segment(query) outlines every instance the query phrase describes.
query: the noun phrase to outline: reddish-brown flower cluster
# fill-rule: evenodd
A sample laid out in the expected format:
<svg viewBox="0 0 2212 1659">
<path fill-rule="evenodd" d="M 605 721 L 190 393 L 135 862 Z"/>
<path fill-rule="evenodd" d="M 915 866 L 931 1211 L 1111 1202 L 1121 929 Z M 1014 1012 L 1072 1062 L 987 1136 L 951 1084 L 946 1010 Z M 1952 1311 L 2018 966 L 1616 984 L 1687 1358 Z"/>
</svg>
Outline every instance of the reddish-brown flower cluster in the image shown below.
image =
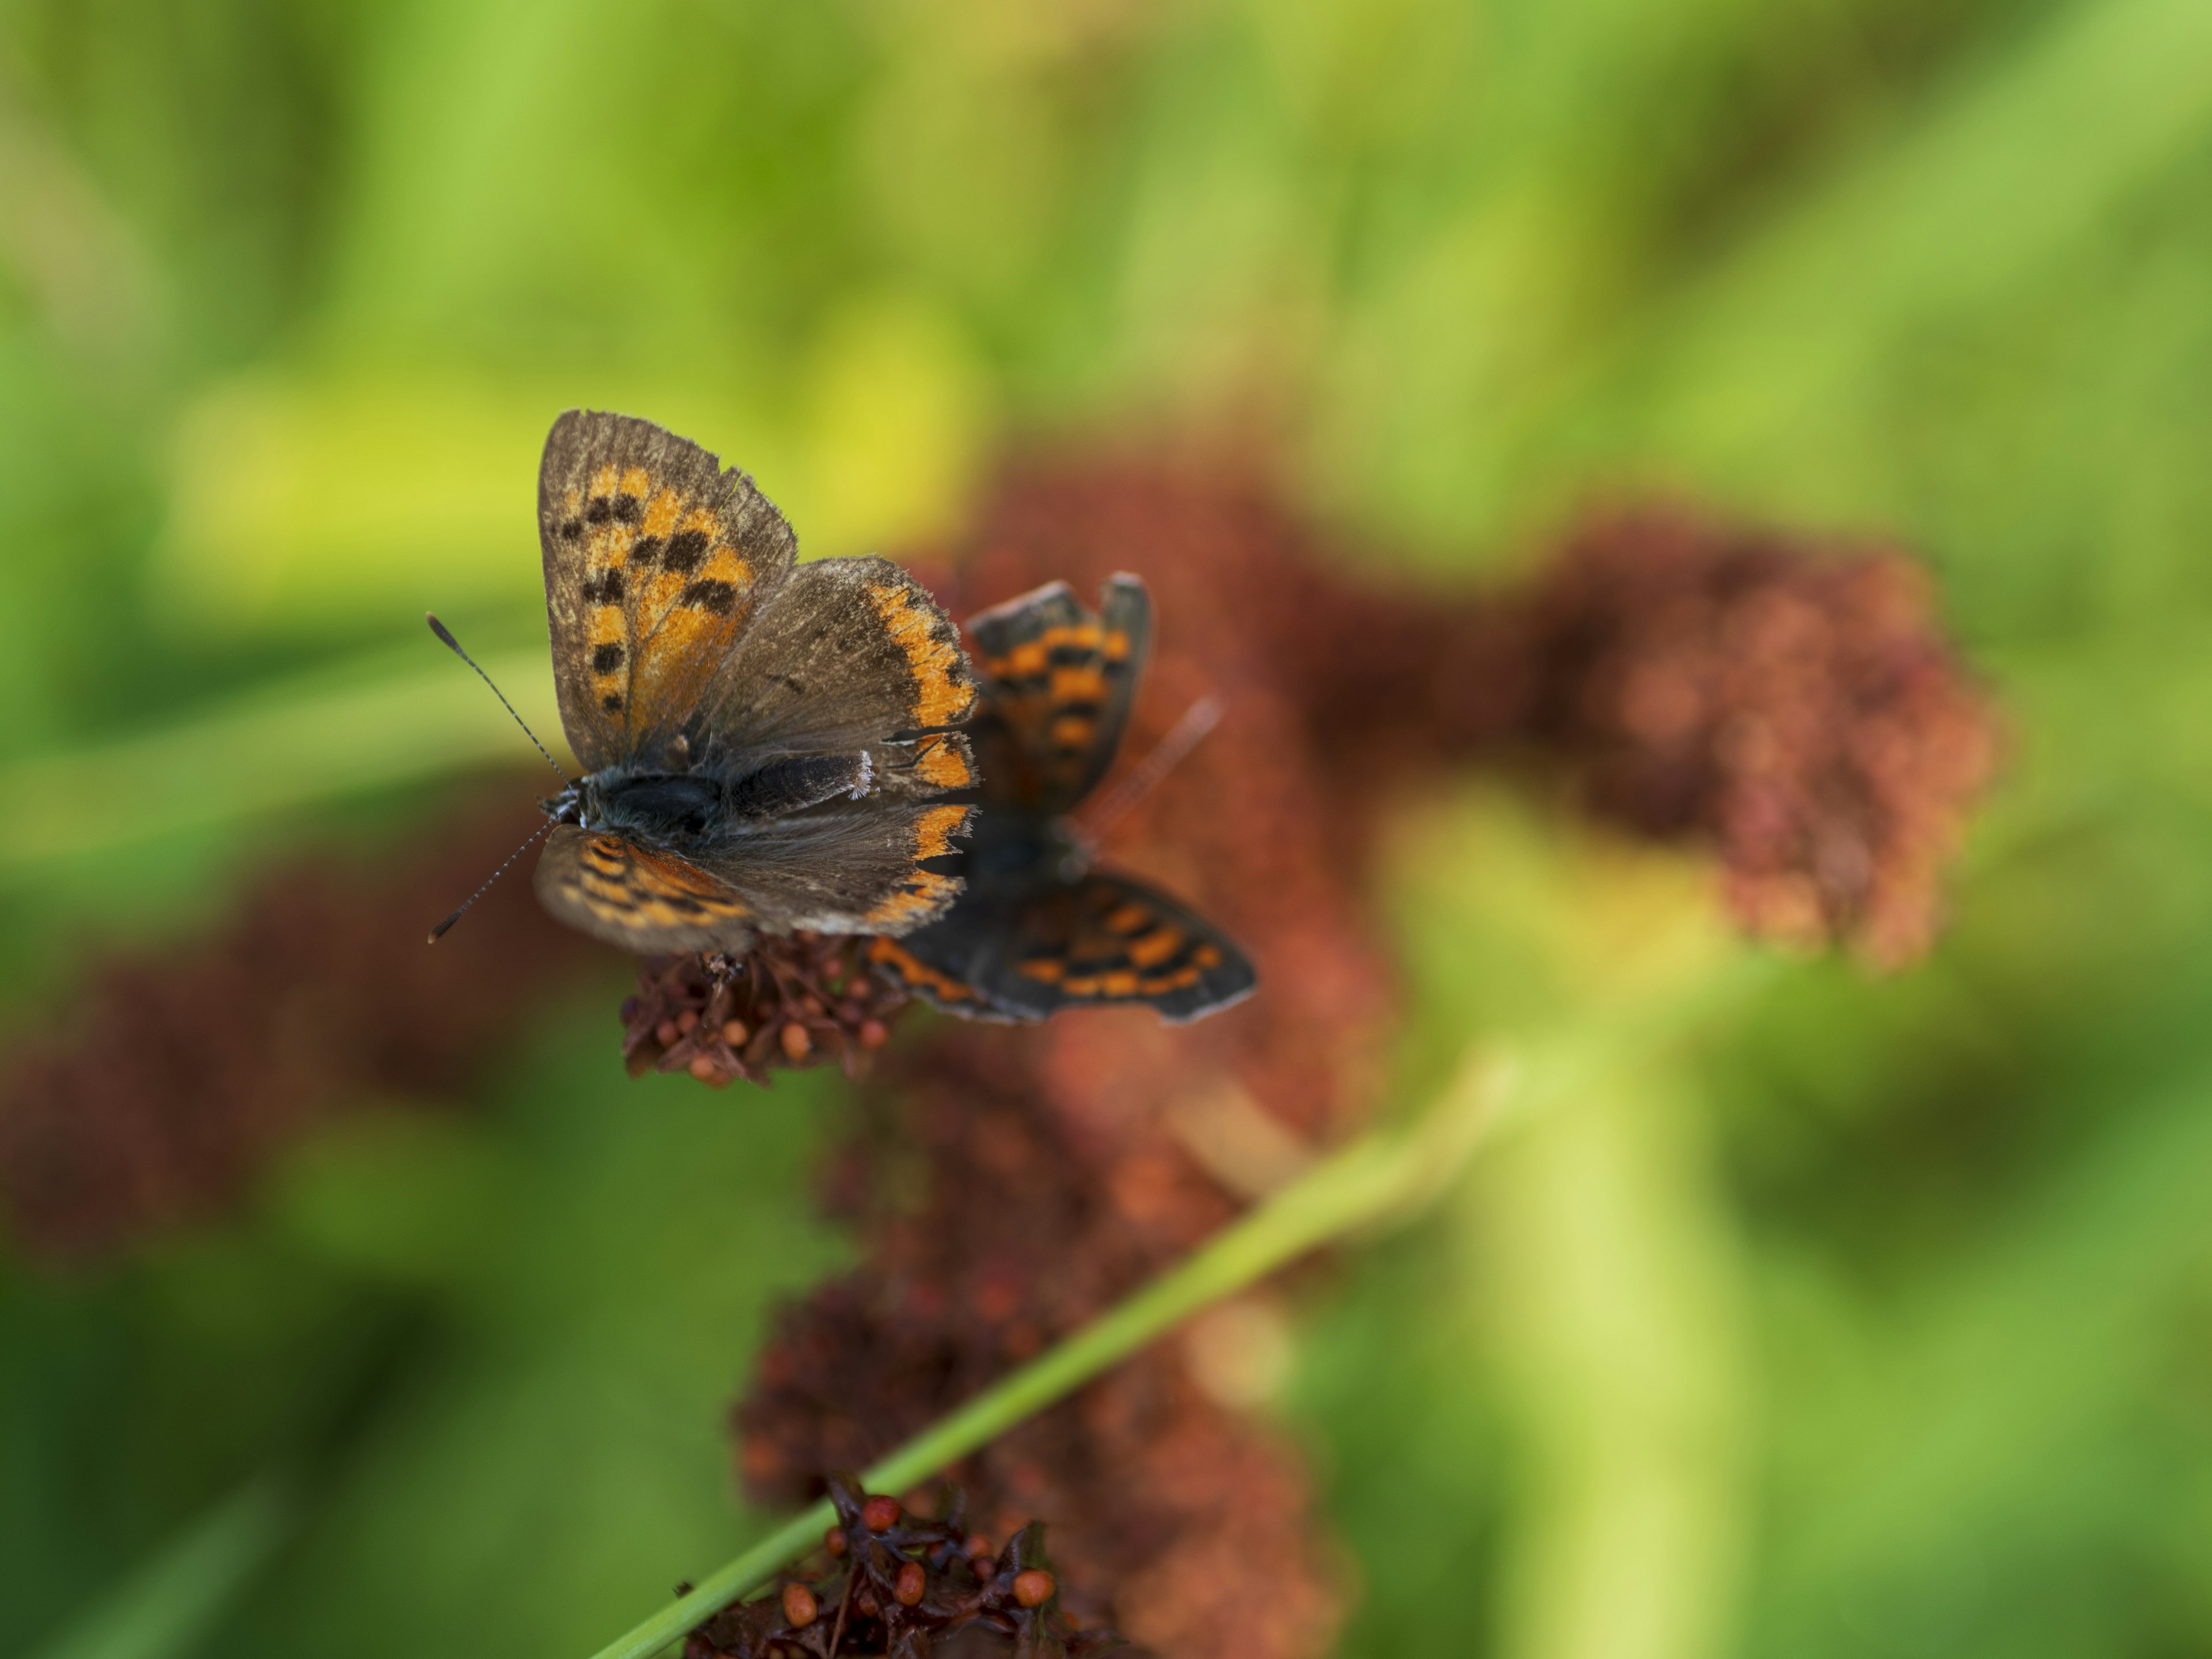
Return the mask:
<svg viewBox="0 0 2212 1659">
<path fill-rule="evenodd" d="M 867 1264 L 785 1311 L 738 1415 L 740 1474 L 762 1502 L 793 1504 L 818 1492 L 819 1471 L 871 1462 L 1014 1365 L 1096 1316 L 1234 1213 L 1234 1201 L 1165 1139 L 1115 1155 L 1081 1151 L 1036 1095 L 1044 1032 L 963 1027 L 895 1059 L 867 1101 L 876 1116 L 832 1176 L 834 1207 L 866 1218 Z M 1047 1518 L 1072 1578 L 1100 1599 L 1075 1601 L 1087 1624 L 1111 1617 L 1136 1640 L 1169 1656 L 1234 1651 L 1260 1659 L 1309 1659 L 1328 1650 L 1340 1603 L 1305 1475 L 1290 1447 L 1200 1390 L 1175 1349 L 1149 1352 L 981 1450 L 951 1472 L 968 1489 L 976 1524 L 999 1535 L 1030 1516 Z"/>
<path fill-rule="evenodd" d="M 637 993 L 623 1003 L 624 1060 L 631 1073 L 684 1071 L 702 1081 L 720 1087 L 738 1077 L 764 1084 L 773 1068 L 805 1066 L 836 1059 L 848 1078 L 859 1076 L 871 1054 L 882 1047 L 908 999 L 896 984 L 873 972 L 860 959 L 853 939 L 801 933 L 784 938 L 765 938 L 742 957 L 692 954 L 646 958 L 639 965 Z"/>
<path fill-rule="evenodd" d="M 1920 568 L 1893 553 L 1820 548 L 1778 534 L 1720 526 L 1680 513 L 1644 512 L 1592 521 L 1515 605 L 1531 647 L 1522 726 L 1530 740 L 1579 768 L 1595 810 L 1645 836 L 1695 837 L 1718 854 L 1731 908 L 1755 933 L 1808 946 L 1844 941 L 1879 966 L 1899 966 L 1926 951 L 1940 925 L 1940 876 L 1998 759 L 1998 725 L 1988 698 L 1965 672 L 1936 618 L 1928 582 Z"/>
<path fill-rule="evenodd" d="M 218 934 L 191 945 L 112 959 L 53 1016 L 49 1030 L 10 1054 L 0 1085 L 0 1189 L 15 1237 L 43 1255 L 82 1255 L 219 1209 L 245 1188 L 270 1154 L 314 1124 L 355 1104 L 449 1097 L 549 994 L 608 966 L 605 954 L 545 915 L 524 882 L 499 883 L 435 948 L 425 947 L 422 930 L 510 854 L 537 814 L 519 789 L 501 805 L 467 809 L 418 842 L 436 851 L 380 872 L 332 857 L 301 861 L 255 884 Z"/>
<path fill-rule="evenodd" d="M 1058 1578 L 1045 1552 L 1045 1527 L 1034 1522 L 1021 1528 L 1001 1553 L 989 1536 L 966 1525 L 964 1498 L 957 1493 L 943 1519 L 920 1516 L 887 1495 L 869 1496 L 850 1478 L 832 1477 L 828 1484 L 838 1519 L 824 1537 L 817 1572 L 785 1575 L 769 1595 L 726 1609 L 691 1631 L 684 1650 L 685 1659 L 835 1659 L 843 1656 L 928 1659 L 943 1642 L 949 1652 L 1010 1652 L 1013 1659 L 1076 1659 L 1115 1646 L 1121 1639 L 1110 1631 L 1079 1627 L 1061 1608 Z"/>
<path fill-rule="evenodd" d="M 1360 580 L 1348 557 L 1316 547 L 1258 490 L 1157 467 L 1087 467 L 1026 473 L 1003 491 L 958 585 L 959 611 L 1056 574 L 1085 586 L 1123 564 L 1139 567 L 1154 586 L 1164 636 L 1163 680 L 1223 692 L 1229 714 L 1190 767 L 1202 776 L 1231 749 L 1300 750 L 1318 797 L 1295 803 L 1325 821 L 1319 833 L 1336 860 L 1356 864 L 1376 802 L 1473 759 L 1509 760 L 1576 778 L 1593 810 L 1632 832 L 1705 848 L 1716 858 L 1730 907 L 1758 934 L 1802 944 L 1845 943 L 1882 967 L 1908 963 L 1932 943 L 1942 915 L 1940 876 L 1994 770 L 2000 746 L 1996 710 L 1948 641 L 1920 568 L 1893 551 L 1733 526 L 1681 510 L 1649 509 L 1594 516 L 1526 581 L 1489 595 L 1425 593 Z M 1265 823 L 1272 841 L 1285 819 L 1222 815 L 1217 839 Z M 1204 812 L 1210 777 L 1177 797 L 1194 818 Z M 1292 908 L 1310 907 L 1310 888 L 1277 882 Z M 1138 862 L 1168 856 L 1150 846 L 1128 849 Z"/>
</svg>

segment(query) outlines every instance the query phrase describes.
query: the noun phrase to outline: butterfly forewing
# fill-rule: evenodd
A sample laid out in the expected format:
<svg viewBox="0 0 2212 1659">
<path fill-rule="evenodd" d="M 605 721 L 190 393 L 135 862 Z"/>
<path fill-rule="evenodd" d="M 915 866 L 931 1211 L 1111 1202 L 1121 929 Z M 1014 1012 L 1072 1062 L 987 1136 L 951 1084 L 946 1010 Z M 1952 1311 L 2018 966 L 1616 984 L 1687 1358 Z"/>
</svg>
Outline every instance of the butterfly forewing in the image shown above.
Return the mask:
<svg viewBox="0 0 2212 1659">
<path fill-rule="evenodd" d="M 571 746 L 588 771 L 622 762 L 654 761 L 663 745 L 699 710 L 730 652 L 763 603 L 781 587 L 792 568 L 795 542 L 788 526 L 741 471 L 723 471 L 714 455 L 644 419 L 574 410 L 560 416 L 548 439 L 541 469 L 538 513 L 559 706 Z"/>
<path fill-rule="evenodd" d="M 956 628 L 920 583 L 885 558 L 869 556 L 826 559 L 801 567 L 761 606 L 756 620 L 720 670 L 709 702 L 708 725 L 715 738 L 734 755 L 856 751 L 873 747 L 896 735 L 942 732 L 968 718 L 976 703 L 976 685 Z M 895 767 L 919 762 L 929 783 L 942 790 L 974 782 L 963 744 L 926 744 L 915 739 L 906 755 L 886 757 Z"/>
<path fill-rule="evenodd" d="M 1109 580 L 1097 615 L 1084 608 L 1066 583 L 1055 582 L 971 618 L 969 626 L 990 687 L 983 770 L 993 798 L 1042 814 L 1065 814 L 1094 787 L 1113 763 L 1150 643 L 1150 600 L 1141 580 L 1125 574 Z"/>
</svg>

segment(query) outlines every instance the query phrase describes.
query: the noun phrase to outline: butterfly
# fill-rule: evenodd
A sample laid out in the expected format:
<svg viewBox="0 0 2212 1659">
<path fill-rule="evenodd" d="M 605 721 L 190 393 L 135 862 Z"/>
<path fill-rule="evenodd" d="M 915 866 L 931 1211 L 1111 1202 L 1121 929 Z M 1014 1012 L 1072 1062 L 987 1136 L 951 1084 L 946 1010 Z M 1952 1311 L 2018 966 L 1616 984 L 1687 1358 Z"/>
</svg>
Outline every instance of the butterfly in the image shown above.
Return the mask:
<svg viewBox="0 0 2212 1659">
<path fill-rule="evenodd" d="M 913 992 L 945 1012 L 987 1020 L 1036 1021 L 1069 1006 L 1146 1003 L 1172 1024 L 1194 1020 L 1243 1000 L 1257 984 L 1250 961 L 1220 930 L 1166 894 L 1133 878 L 1092 867 L 1088 847 L 1069 817 L 1111 767 L 1126 726 L 1151 637 L 1151 599 L 1139 579 L 1121 574 L 1106 583 L 1098 614 L 1085 609 L 1065 582 L 1054 582 L 969 619 L 969 628 L 984 681 L 981 708 L 969 728 L 981 757 L 980 811 L 967 847 L 957 856 L 967 888 L 943 917 L 900 937 L 871 940 L 866 957 Z"/>
<path fill-rule="evenodd" d="M 974 808 L 946 796 L 976 781 L 972 749 L 958 726 L 974 708 L 977 690 L 956 628 L 923 587 L 884 558 L 842 556 L 795 567 L 794 532 L 746 474 L 650 422 L 615 414 L 569 410 L 551 428 L 540 468 L 538 512 L 558 705 L 569 744 L 587 771 L 545 807 L 552 823 L 534 884 L 546 908 L 583 932 L 640 953 L 744 951 L 760 935 L 794 932 L 898 935 L 940 916 L 960 891 L 956 847 Z"/>
</svg>

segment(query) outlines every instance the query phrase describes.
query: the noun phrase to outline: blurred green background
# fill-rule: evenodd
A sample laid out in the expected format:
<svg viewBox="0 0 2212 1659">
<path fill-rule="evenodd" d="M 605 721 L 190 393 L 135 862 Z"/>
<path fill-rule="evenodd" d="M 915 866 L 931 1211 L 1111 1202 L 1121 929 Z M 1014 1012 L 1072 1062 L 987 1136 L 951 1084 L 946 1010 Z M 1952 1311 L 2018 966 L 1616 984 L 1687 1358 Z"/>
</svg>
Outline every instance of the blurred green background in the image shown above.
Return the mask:
<svg viewBox="0 0 2212 1659">
<path fill-rule="evenodd" d="M 530 489 L 550 416 L 572 404 L 646 411 L 753 469 L 816 553 L 919 545 L 952 532 L 1010 443 L 1226 431 L 1273 456 L 1297 505 L 1373 560 L 1450 580 L 1506 570 L 1589 498 L 1657 488 L 1797 526 L 1898 536 L 1936 566 L 1951 621 L 2012 712 L 2011 769 L 1959 877 L 1955 930 L 1930 963 L 1884 982 L 1832 963 L 1787 969 L 1736 1028 L 1516 1132 L 1449 1211 L 1350 1264 L 1301 1320 L 1289 1381 L 1266 1407 L 1312 1448 L 1361 1601 L 1345 1654 L 2177 1656 L 2212 1648 L 2212 9 L 2201 0 L 816 0 L 792 6 L 694 0 L 0 0 L 0 907 L 7 1028 L 35 1026 L 88 959 L 203 923 L 272 851 L 396 823 L 443 777 L 517 756 L 513 729 L 421 632 L 433 605 L 551 725 Z M 843 1259 L 804 1197 L 835 1085 L 815 1075 L 743 1096 L 623 1079 L 599 1004 L 549 1012 L 465 1118 L 365 1117 L 291 1156 L 241 1214 L 89 1273 L 0 1263 L 0 1651 L 83 1659 L 185 1654 L 586 1654 L 744 1541 L 720 1424 L 769 1300 Z M 1571 1010 L 1621 994 L 1591 963 L 1638 909 L 1509 803 L 1474 794 L 1408 830 L 1394 902 L 1429 1052 L 1548 998 Z"/>
</svg>

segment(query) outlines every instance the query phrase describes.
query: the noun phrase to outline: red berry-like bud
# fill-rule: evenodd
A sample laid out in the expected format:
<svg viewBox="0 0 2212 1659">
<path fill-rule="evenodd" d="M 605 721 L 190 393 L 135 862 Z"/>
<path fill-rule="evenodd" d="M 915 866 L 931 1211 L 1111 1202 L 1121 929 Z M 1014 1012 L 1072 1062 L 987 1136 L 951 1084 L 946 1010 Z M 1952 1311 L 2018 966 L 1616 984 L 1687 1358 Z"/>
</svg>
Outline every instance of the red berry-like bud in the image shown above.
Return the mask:
<svg viewBox="0 0 2212 1659">
<path fill-rule="evenodd" d="M 845 1533 L 840 1528 L 833 1527 L 826 1530 L 823 1541 L 824 1549 L 833 1559 L 841 1558 L 846 1553 L 848 1545 Z"/>
<path fill-rule="evenodd" d="M 896 1525 L 901 1516 L 901 1507 L 896 1499 L 885 1495 L 879 1495 L 868 1499 L 862 1509 L 861 1518 L 863 1525 L 872 1531 L 879 1532 L 886 1531 Z"/>
<path fill-rule="evenodd" d="M 980 1533 L 969 1534 L 962 1547 L 963 1553 L 970 1558 L 981 1558 L 988 1559 L 994 1553 L 994 1547 L 991 1539 Z"/>
<path fill-rule="evenodd" d="M 1056 1587 L 1054 1577 L 1049 1571 L 1041 1569 L 1029 1569 L 1017 1575 L 1013 1582 L 1013 1594 L 1018 1603 L 1026 1608 L 1034 1608 L 1042 1605 L 1052 1597 Z"/>
<path fill-rule="evenodd" d="M 781 1034 L 781 1045 L 787 1059 L 794 1062 L 805 1057 L 811 1048 L 811 1035 L 804 1026 L 797 1024 L 785 1025 Z"/>
<path fill-rule="evenodd" d="M 894 1589 L 895 1599 L 903 1607 L 913 1607 L 921 1601 L 926 1590 L 926 1573 L 921 1563 L 910 1559 L 902 1565 L 896 1577 Z"/>
<path fill-rule="evenodd" d="M 817 1598 L 805 1584 L 794 1583 L 786 1586 L 781 1594 L 781 1607 L 787 1624 L 794 1628 L 803 1628 L 813 1623 L 819 1611 Z"/>
</svg>

